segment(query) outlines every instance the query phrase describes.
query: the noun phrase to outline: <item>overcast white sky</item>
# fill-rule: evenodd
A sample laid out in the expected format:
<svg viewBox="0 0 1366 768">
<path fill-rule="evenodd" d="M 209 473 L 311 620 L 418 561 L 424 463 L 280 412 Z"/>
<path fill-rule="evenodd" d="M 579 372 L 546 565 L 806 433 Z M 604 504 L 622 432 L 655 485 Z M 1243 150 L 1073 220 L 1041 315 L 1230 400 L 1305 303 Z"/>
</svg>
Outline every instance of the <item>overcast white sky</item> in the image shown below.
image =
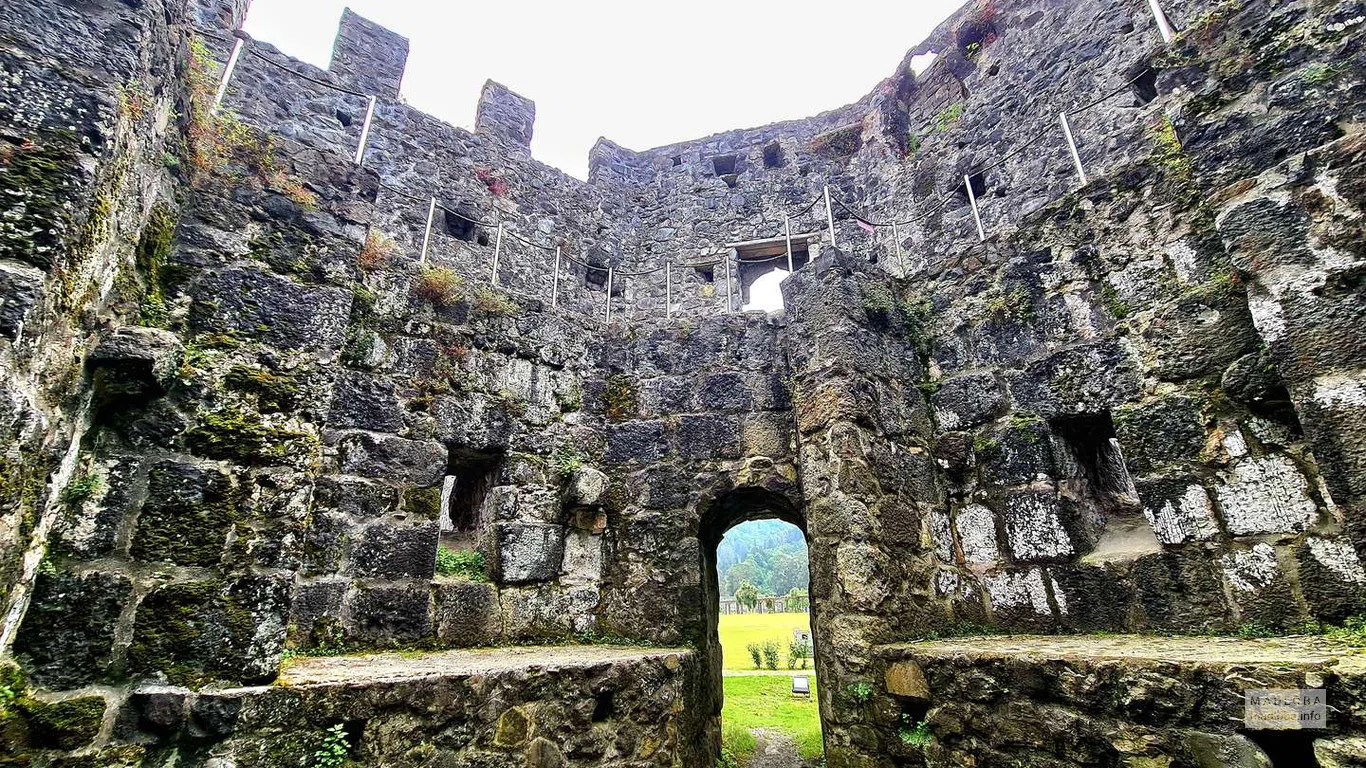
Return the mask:
<svg viewBox="0 0 1366 768">
<path fill-rule="evenodd" d="M 326 67 L 341 10 L 345 6 L 410 38 L 411 51 L 402 91 L 410 104 L 457 125 L 471 129 L 481 86 L 490 78 L 537 102 L 533 156 L 581 178 L 586 177 L 588 152 L 600 135 L 632 149 L 645 149 L 728 130 L 810 115 L 855 101 L 892 72 L 906 51 L 921 42 L 963 0 L 846 0 L 834 3 L 805 0 L 691 0 L 687 2 L 491 0 L 455 3 L 450 0 L 254 0 L 245 27 L 250 34 L 310 63 Z"/>
</svg>

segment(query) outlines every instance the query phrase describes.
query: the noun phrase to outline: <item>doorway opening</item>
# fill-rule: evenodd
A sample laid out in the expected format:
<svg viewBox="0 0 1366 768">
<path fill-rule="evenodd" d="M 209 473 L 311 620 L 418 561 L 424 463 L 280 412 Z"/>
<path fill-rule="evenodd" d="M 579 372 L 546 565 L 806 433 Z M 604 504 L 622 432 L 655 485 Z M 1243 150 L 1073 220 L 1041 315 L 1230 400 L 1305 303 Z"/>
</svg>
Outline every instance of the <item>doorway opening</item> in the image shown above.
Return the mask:
<svg viewBox="0 0 1366 768">
<path fill-rule="evenodd" d="M 741 488 L 724 495 L 703 519 L 702 538 L 707 627 L 704 651 L 713 672 L 722 726 L 722 754 L 743 765 L 751 755 L 780 756 L 784 765 L 816 766 L 823 751 L 811 616 L 810 570 L 807 540 L 800 515 L 787 498 L 770 491 Z"/>
</svg>

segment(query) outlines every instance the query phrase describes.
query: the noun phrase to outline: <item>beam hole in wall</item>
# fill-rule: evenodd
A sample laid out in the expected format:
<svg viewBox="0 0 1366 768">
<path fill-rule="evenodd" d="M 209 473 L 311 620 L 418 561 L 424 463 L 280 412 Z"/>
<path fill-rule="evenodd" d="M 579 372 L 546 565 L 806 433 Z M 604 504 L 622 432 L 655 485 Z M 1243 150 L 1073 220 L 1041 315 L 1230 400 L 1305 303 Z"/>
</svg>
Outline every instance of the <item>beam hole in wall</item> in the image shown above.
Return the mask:
<svg viewBox="0 0 1366 768">
<path fill-rule="evenodd" d="M 451 211 L 443 209 L 443 220 L 446 233 L 452 237 L 467 242 L 477 242 L 481 240 L 478 226 L 464 217 Z"/>
<path fill-rule="evenodd" d="M 776 140 L 764 146 L 762 153 L 764 167 L 770 169 L 778 168 L 784 165 L 785 161 L 784 154 L 780 144 Z"/>
<path fill-rule="evenodd" d="M 676 168 L 683 165 L 683 159 L 681 155 L 675 155 L 671 157 L 671 165 Z"/>
<path fill-rule="evenodd" d="M 504 461 L 503 454 L 475 452 L 452 449 L 448 458 L 447 470 L 442 490 L 440 525 L 442 545 L 451 549 L 474 548 L 478 543 L 484 519 L 483 510 L 490 491 L 497 483 Z"/>
<path fill-rule="evenodd" d="M 713 283 L 715 280 L 715 265 L 709 264 L 694 267 L 694 272 L 699 279 L 707 283 Z"/>
<path fill-rule="evenodd" d="M 1270 760 L 1271 768 L 1319 768 L 1321 764 L 1316 757 L 1313 743 L 1317 733 L 1313 730 L 1250 730 L 1242 732 L 1262 750 Z"/>
<path fill-rule="evenodd" d="M 740 285 L 742 311 L 757 311 L 774 312 L 784 309 L 780 285 L 790 274 L 786 257 L 786 238 L 737 249 L 737 269 Z M 794 270 L 799 269 L 809 261 L 808 242 L 804 239 L 793 241 L 792 262 Z"/>
<path fill-rule="evenodd" d="M 342 127 L 349 127 L 352 125 L 353 119 L 351 115 L 341 110 L 337 110 L 334 115 Z"/>
<path fill-rule="evenodd" d="M 722 177 L 736 173 L 738 162 L 738 156 L 734 154 L 726 154 L 712 157 L 712 164 L 715 175 Z"/>
<path fill-rule="evenodd" d="M 1147 67 L 1137 75 L 1131 87 L 1138 106 L 1148 105 L 1158 97 L 1158 91 L 1156 83 L 1157 73 L 1153 68 Z"/>
<path fill-rule="evenodd" d="M 969 202 L 969 196 L 967 190 L 967 185 L 971 186 L 973 196 L 980 201 L 987 192 L 987 186 L 985 178 L 985 172 L 978 172 L 968 176 L 967 183 L 961 183 L 957 185 L 956 193 L 961 200 L 965 202 Z"/>
<path fill-rule="evenodd" d="M 614 692 L 610 691 L 603 691 L 595 694 L 594 709 L 591 718 L 592 722 L 603 722 L 611 719 L 615 713 Z"/>
</svg>

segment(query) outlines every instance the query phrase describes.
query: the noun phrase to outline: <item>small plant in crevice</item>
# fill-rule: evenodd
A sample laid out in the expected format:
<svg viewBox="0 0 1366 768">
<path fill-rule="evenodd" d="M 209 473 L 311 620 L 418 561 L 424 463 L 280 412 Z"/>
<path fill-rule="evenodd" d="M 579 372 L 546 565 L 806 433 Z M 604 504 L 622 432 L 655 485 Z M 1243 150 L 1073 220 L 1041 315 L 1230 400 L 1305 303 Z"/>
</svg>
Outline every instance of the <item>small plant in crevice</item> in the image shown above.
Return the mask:
<svg viewBox="0 0 1366 768">
<path fill-rule="evenodd" d="M 97 494 L 102 489 L 102 483 L 99 477 L 95 475 L 84 474 L 72 478 L 62 490 L 59 497 L 60 502 L 68 508 L 76 508 Z"/>
<path fill-rule="evenodd" d="M 474 174 L 478 180 L 485 185 L 488 190 L 493 197 L 500 198 L 506 196 L 510 190 L 509 185 L 492 171 L 488 169 L 477 169 Z"/>
<path fill-rule="evenodd" d="M 615 374 L 607 379 L 602 397 L 605 413 L 610 421 L 622 421 L 634 415 L 637 407 L 637 396 L 632 379 L 624 374 Z"/>
<path fill-rule="evenodd" d="M 961 119 L 965 111 L 965 104 L 960 102 L 947 107 L 939 113 L 933 120 L 934 129 L 938 132 L 946 132 Z"/>
<path fill-rule="evenodd" d="M 364 244 L 356 259 L 356 267 L 365 272 L 375 272 L 384 269 L 392 258 L 396 257 L 401 252 L 397 243 L 391 238 L 379 230 L 369 229 Z"/>
<path fill-rule="evenodd" d="M 846 693 L 852 701 L 859 705 L 867 704 L 871 700 L 873 692 L 872 687 L 866 682 L 860 681 L 846 686 Z"/>
<path fill-rule="evenodd" d="M 450 268 L 445 267 L 427 266 L 415 279 L 412 286 L 412 292 L 420 298 L 439 308 L 453 306 L 460 301 L 464 280 Z"/>
<path fill-rule="evenodd" d="M 465 579 L 472 582 L 481 583 L 486 580 L 486 560 L 484 555 L 477 550 L 468 548 L 464 549 L 453 549 L 443 546 L 439 546 L 436 553 L 435 568 L 438 575 Z"/>
<path fill-rule="evenodd" d="M 481 286 L 475 289 L 471 307 L 476 311 L 495 316 L 503 316 L 515 314 L 520 310 L 520 306 L 504 293 L 491 288 Z"/>
<path fill-rule="evenodd" d="M 902 743 L 908 746 L 920 748 L 928 746 L 933 742 L 934 736 L 927 722 L 922 720 L 912 726 L 910 722 L 910 715 L 902 715 L 903 724 L 898 730 L 898 736 Z"/>
<path fill-rule="evenodd" d="M 552 465 L 558 475 L 569 476 L 584 465 L 586 459 L 582 453 L 566 445 L 562 445 L 554 453 L 551 460 Z"/>
<path fill-rule="evenodd" d="M 303 768 L 340 768 L 346 763 L 350 747 L 349 740 L 343 724 L 339 723 L 330 727 L 324 732 L 318 746 L 304 759 Z"/>
</svg>

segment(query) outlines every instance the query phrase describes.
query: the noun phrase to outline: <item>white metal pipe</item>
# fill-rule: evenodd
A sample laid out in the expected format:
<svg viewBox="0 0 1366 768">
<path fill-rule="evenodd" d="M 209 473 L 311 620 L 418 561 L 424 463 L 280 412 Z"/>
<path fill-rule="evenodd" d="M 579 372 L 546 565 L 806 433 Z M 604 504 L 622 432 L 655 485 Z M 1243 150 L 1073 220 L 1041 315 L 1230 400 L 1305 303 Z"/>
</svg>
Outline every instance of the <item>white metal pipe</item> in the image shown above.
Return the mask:
<svg viewBox="0 0 1366 768">
<path fill-rule="evenodd" d="M 730 264 L 731 258 L 734 254 L 738 258 L 738 251 L 731 251 L 727 256 L 725 260 L 726 286 L 726 297 L 727 313 L 733 312 L 733 293 L 731 269 Z"/>
<path fill-rule="evenodd" d="M 614 267 L 609 266 L 608 275 L 606 297 L 606 322 L 611 323 L 611 301 L 614 279 Z"/>
<path fill-rule="evenodd" d="M 377 100 L 375 96 L 369 96 L 367 109 L 362 128 L 359 142 L 355 158 L 355 164 L 362 165 L 370 133 Z"/>
<path fill-rule="evenodd" d="M 1084 186 L 1089 182 L 1083 166 L 1066 113 L 1060 113 L 1060 120 L 1068 147 L 1082 186 Z"/>
<path fill-rule="evenodd" d="M 419 264 L 425 264 L 427 258 L 430 239 L 434 216 L 437 206 L 436 197 L 432 197 L 430 204 L 426 223 Z"/>
<path fill-rule="evenodd" d="M 970 176 L 965 175 L 964 180 L 972 211 L 976 224 L 980 240 L 985 241 L 985 235 L 974 192 L 973 191 Z"/>
<path fill-rule="evenodd" d="M 501 243 L 503 238 L 504 224 L 500 221 L 497 228 L 495 239 L 495 251 L 492 266 L 491 284 L 495 286 L 498 284 L 498 269 L 501 251 Z"/>
<path fill-rule="evenodd" d="M 825 205 L 827 209 L 827 220 L 829 232 L 831 240 L 831 246 L 836 247 L 835 229 L 833 222 L 833 215 L 829 188 L 827 184 L 824 189 L 824 193 Z"/>
<path fill-rule="evenodd" d="M 243 37 L 238 37 L 235 42 L 224 72 L 211 109 L 211 114 L 216 114 L 223 100 L 241 53 L 246 41 Z"/>
<path fill-rule="evenodd" d="M 789 274 L 794 272 L 792 245 L 791 235 L 790 218 L 785 216 L 785 228 L 786 250 L 788 270 Z"/>
<path fill-rule="evenodd" d="M 552 285 L 552 308 L 557 307 L 559 277 L 561 260 L 561 250 L 559 245 L 557 245 L 555 251 L 554 273 Z"/>
<path fill-rule="evenodd" d="M 671 316 L 671 264 L 666 261 L 666 302 L 665 306 L 666 314 L 666 318 Z"/>
<path fill-rule="evenodd" d="M 1169 21 L 1158 0 L 1148 0 L 1150 8 L 1154 16 L 1162 38 L 1165 43 L 1171 43 L 1175 36 L 1175 32 Z"/>
<path fill-rule="evenodd" d="M 893 222 L 891 226 L 895 247 L 895 251 L 899 265 L 902 269 L 904 275 L 905 270 L 904 257 L 903 259 L 901 240 L 897 223 Z"/>
</svg>

